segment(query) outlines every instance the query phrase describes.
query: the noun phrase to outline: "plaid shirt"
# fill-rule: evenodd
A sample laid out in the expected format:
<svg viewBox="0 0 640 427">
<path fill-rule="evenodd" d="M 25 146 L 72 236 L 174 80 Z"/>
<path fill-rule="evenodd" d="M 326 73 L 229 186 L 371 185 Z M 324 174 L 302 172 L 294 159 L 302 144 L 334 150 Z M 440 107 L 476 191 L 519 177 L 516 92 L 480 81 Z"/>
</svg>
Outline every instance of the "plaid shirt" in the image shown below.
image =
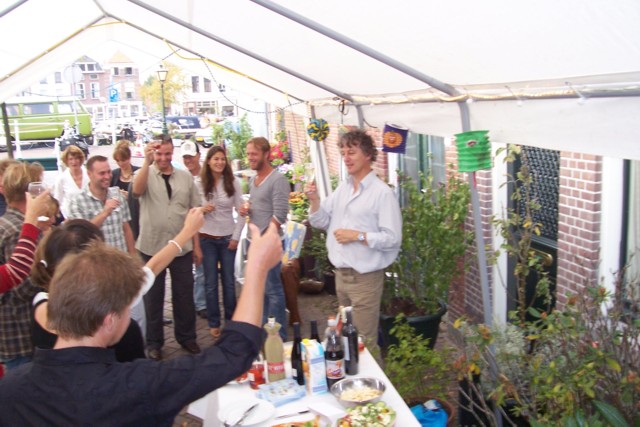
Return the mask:
<svg viewBox="0 0 640 427">
<path fill-rule="evenodd" d="M 103 233 L 107 244 L 126 252 L 128 251 L 123 230 L 123 224 L 131 220 L 131 216 L 127 201 L 119 194 L 120 207 L 112 212 L 104 221 L 101 227 Z M 69 206 L 69 218 L 79 218 L 91 220 L 101 212 L 104 208 L 104 203 L 93 195 L 87 185 L 81 192 L 76 194 L 71 198 Z"/>
<path fill-rule="evenodd" d="M 0 296 L 0 359 L 8 360 L 21 356 L 30 356 L 33 351 L 30 329 L 31 315 L 31 303 L 33 296 L 40 290 L 27 279 L 23 283 Z M 24 218 L 23 214 L 15 209 L 9 207 L 4 216 L 0 217 L 0 255 L 3 265 L 8 260 L 18 239 Z"/>
</svg>

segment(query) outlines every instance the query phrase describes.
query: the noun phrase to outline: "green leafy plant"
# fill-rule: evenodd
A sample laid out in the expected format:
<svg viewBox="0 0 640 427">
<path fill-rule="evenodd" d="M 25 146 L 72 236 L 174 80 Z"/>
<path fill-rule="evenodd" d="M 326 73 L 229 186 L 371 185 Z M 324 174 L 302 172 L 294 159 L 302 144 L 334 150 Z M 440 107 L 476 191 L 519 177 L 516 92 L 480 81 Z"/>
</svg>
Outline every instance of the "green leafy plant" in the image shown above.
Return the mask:
<svg viewBox="0 0 640 427">
<path fill-rule="evenodd" d="M 524 289 L 528 279 L 535 278 L 535 295 L 548 302 L 549 282 L 537 253 L 531 249 L 532 237 L 540 232 L 540 225 L 535 222 L 535 211 L 540 208 L 538 202 L 530 196 L 533 182 L 526 159 L 517 147 L 508 147 L 507 162 L 520 155 L 524 165 L 513 179 L 515 201 L 519 202 L 520 210 L 509 210 L 505 219 L 494 222 L 504 238 L 503 248 L 515 261 L 514 273 L 518 290 L 516 309 L 509 313 L 510 324 L 472 324 L 460 318 L 453 324 L 458 331 L 460 354 L 454 365 L 460 379 L 468 385 L 468 390 L 460 390 L 471 404 L 464 408 L 474 414 L 481 414 L 488 425 L 499 425 L 493 408 L 498 408 L 509 426 L 513 423 L 503 407 L 509 402 L 515 416 L 523 416 L 533 425 L 614 425 L 618 426 L 635 425 L 640 421 L 640 320 L 629 316 L 627 306 L 638 307 L 640 303 L 638 296 L 627 293 L 623 300 L 621 288 L 634 289 L 637 284 L 625 285 L 622 277 L 617 277 L 615 291 L 611 293 L 598 284 L 585 282 L 581 294 L 569 295 L 562 312 L 548 305 L 535 306 L 525 299 Z"/>
<path fill-rule="evenodd" d="M 309 256 L 314 258 L 315 265 L 313 270 L 317 280 L 323 280 L 324 274 L 334 268 L 329 260 L 326 244 L 326 232 L 316 228 L 312 228 L 312 237 L 304 242 L 302 250 L 302 256 Z"/>
<path fill-rule="evenodd" d="M 391 344 L 387 350 L 384 360 L 384 371 L 395 386 L 405 402 L 410 403 L 423 402 L 430 398 L 448 399 L 447 389 L 453 383 L 455 376 L 450 363 L 452 350 L 447 347 L 437 350 L 431 349 L 429 340 L 419 334 L 404 320 L 401 314 L 396 317 L 391 333 L 398 339 L 398 344 Z"/>
<path fill-rule="evenodd" d="M 440 302 L 446 302 L 450 285 L 459 270 L 459 264 L 468 246 L 470 235 L 463 227 L 468 210 L 470 195 L 468 185 L 451 176 L 446 186 L 435 185 L 432 179 L 420 175 L 420 187 L 408 177 L 401 177 L 400 186 L 406 202 L 402 210 L 403 227 L 401 250 L 395 261 L 388 269 L 391 278 L 385 283 L 383 312 L 394 315 L 398 313 L 392 304 L 402 303 L 402 311 L 407 315 L 420 315 L 436 313 Z"/>
</svg>

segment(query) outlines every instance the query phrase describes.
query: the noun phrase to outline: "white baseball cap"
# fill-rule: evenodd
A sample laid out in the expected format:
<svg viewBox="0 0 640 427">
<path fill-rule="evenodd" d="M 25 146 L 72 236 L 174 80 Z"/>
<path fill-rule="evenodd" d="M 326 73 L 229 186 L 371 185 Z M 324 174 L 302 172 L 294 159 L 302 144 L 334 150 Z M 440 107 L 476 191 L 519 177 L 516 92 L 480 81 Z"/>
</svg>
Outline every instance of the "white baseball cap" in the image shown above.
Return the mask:
<svg viewBox="0 0 640 427">
<path fill-rule="evenodd" d="M 191 141 L 185 141 L 181 146 L 181 152 L 182 156 L 195 156 L 199 153 L 199 149 L 196 143 L 195 143 Z"/>
</svg>

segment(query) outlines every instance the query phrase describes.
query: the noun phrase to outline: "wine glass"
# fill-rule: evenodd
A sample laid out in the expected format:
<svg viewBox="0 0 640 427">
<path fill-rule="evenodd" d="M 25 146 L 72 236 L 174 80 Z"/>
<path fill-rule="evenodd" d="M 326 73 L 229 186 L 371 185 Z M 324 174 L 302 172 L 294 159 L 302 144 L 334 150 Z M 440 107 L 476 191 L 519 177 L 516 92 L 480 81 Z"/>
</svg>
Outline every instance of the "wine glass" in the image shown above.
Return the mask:
<svg viewBox="0 0 640 427">
<path fill-rule="evenodd" d="M 28 185 L 28 191 L 32 198 L 36 197 L 42 193 L 47 190 L 47 189 L 46 185 L 42 182 L 30 182 Z M 50 220 L 48 216 L 39 216 L 38 215 L 37 220 L 42 222 Z"/>
<path fill-rule="evenodd" d="M 309 183 L 315 180 L 315 171 L 314 164 L 312 163 L 305 163 L 304 167 L 305 183 Z"/>
<path fill-rule="evenodd" d="M 120 200 L 120 191 L 119 187 L 115 186 L 113 187 L 109 187 L 108 190 L 107 194 L 108 198 L 119 200 Z M 113 210 L 117 212 L 121 211 L 120 210 L 120 207 L 118 207 Z"/>
<path fill-rule="evenodd" d="M 248 210 L 250 209 L 250 194 L 244 194 L 242 195 L 243 203 L 243 207 Z M 246 221 L 248 224 L 250 220 L 248 212 L 247 213 L 246 217 Z"/>
</svg>

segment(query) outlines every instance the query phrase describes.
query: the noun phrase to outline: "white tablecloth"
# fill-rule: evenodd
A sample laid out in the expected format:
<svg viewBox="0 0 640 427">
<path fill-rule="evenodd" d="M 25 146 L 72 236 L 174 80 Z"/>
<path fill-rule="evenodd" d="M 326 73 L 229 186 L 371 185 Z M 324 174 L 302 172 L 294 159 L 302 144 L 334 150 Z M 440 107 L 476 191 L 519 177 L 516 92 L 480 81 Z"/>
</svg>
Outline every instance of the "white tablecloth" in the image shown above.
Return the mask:
<svg viewBox="0 0 640 427">
<path fill-rule="evenodd" d="M 203 419 L 204 427 L 222 426 L 222 422 L 218 418 L 219 408 L 225 408 L 242 399 L 255 397 L 256 391 L 250 388 L 248 383 L 242 384 L 230 384 L 211 393 L 190 405 L 188 409 L 188 413 Z M 397 412 L 395 425 L 404 427 L 421 426 L 402 399 L 393 385 L 366 348 L 360 355 L 360 361 L 358 377 L 375 377 L 384 381 L 386 385 L 386 390 L 381 399 Z M 329 392 L 321 395 L 307 396 L 300 400 L 277 407 L 273 417 L 263 422 L 253 426 L 258 427 L 267 427 L 286 422 L 301 421 L 313 419 L 315 414 L 311 413 L 275 420 L 274 418 L 280 415 L 294 413 L 301 410 L 308 409 L 309 405 L 323 405 L 328 408 L 344 413 L 344 408 Z M 286 361 L 288 376 L 291 364 Z"/>
</svg>

